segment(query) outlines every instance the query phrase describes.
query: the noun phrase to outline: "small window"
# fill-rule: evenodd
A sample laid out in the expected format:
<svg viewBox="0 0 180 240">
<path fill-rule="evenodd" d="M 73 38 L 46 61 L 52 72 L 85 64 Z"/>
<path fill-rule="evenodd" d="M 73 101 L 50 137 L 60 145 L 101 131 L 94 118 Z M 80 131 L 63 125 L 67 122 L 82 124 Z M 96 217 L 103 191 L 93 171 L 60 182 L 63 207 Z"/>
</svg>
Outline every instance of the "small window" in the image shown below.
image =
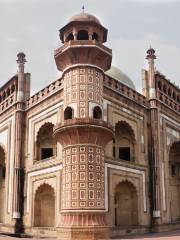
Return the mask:
<svg viewBox="0 0 180 240">
<path fill-rule="evenodd" d="M 3 100 L 5 100 L 6 96 L 6 94 L 7 93 L 3 92 Z"/>
<path fill-rule="evenodd" d="M 115 146 L 113 146 L 113 157 L 115 157 L 116 153 L 115 155 L 115 150 L 116 150 Z"/>
<path fill-rule="evenodd" d="M 2 178 L 5 179 L 6 173 L 6 169 L 5 165 L 2 169 Z"/>
<path fill-rule="evenodd" d="M 41 151 L 41 159 L 44 159 L 49 158 L 53 156 L 53 149 L 51 148 L 42 148 Z"/>
<path fill-rule="evenodd" d="M 98 41 L 98 37 L 97 33 L 93 32 L 92 39 Z"/>
<path fill-rule="evenodd" d="M 67 107 L 64 112 L 64 120 L 72 119 L 73 117 L 73 109 L 71 107 Z"/>
<path fill-rule="evenodd" d="M 176 175 L 176 169 L 175 165 L 171 165 L 171 175 L 174 176 Z"/>
<path fill-rule="evenodd" d="M 115 139 L 113 139 L 113 157 L 117 156 L 116 155 L 116 150 L 115 143 Z"/>
<path fill-rule="evenodd" d="M 10 96 L 10 88 L 8 88 L 7 91 L 7 97 Z"/>
<path fill-rule="evenodd" d="M 74 40 L 74 37 L 72 33 L 70 33 L 67 37 L 66 41 L 69 42 L 67 41 Z"/>
<path fill-rule="evenodd" d="M 128 147 L 120 147 L 119 150 L 119 159 L 126 160 L 126 161 L 130 161 L 130 148 Z"/>
<path fill-rule="evenodd" d="M 87 31 L 83 30 L 79 31 L 77 36 L 77 40 L 89 40 L 89 36 Z"/>
<path fill-rule="evenodd" d="M 102 119 L 102 111 L 100 107 L 98 106 L 96 106 L 93 110 L 93 118 L 98 119 Z"/>
<path fill-rule="evenodd" d="M 11 92 L 12 94 L 15 90 L 15 86 L 14 83 L 11 87 Z"/>
</svg>

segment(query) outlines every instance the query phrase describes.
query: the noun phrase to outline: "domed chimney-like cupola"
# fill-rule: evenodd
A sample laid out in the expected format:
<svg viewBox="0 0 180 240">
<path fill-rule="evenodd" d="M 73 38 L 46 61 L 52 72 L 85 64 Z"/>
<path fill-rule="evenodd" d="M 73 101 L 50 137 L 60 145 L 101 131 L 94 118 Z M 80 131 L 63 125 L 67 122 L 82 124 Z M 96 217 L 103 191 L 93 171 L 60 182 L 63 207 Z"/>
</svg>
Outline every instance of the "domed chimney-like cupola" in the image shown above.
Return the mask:
<svg viewBox="0 0 180 240">
<path fill-rule="evenodd" d="M 111 64 L 112 56 L 112 50 L 102 44 L 107 41 L 107 29 L 101 25 L 100 21 L 94 16 L 83 11 L 82 13 L 72 16 L 69 21 L 64 27 L 60 29 L 60 39 L 63 44 L 63 46 L 55 50 L 55 59 L 58 70 L 63 71 L 78 64 L 85 64 L 94 65 L 98 67 L 104 71 L 106 71 L 110 68 Z"/>
<path fill-rule="evenodd" d="M 98 19 L 94 16 L 90 14 L 82 12 L 82 13 L 75 15 L 71 17 L 69 23 L 66 25 L 61 29 L 60 30 L 60 38 L 62 42 L 62 43 L 67 42 L 71 40 L 95 40 L 102 43 L 102 42 L 106 42 L 107 38 L 107 29 L 103 27 Z"/>
</svg>

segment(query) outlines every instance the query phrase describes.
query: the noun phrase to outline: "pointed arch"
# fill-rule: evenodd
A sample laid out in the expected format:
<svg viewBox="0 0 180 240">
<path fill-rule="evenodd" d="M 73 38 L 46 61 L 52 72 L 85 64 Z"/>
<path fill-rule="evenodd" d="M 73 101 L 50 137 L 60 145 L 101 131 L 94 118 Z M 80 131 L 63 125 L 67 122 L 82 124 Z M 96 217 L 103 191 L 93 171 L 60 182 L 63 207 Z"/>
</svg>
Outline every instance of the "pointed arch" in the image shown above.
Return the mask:
<svg viewBox="0 0 180 240">
<path fill-rule="evenodd" d="M 115 212 L 114 217 L 115 215 L 115 221 L 114 221 L 116 226 L 134 226 L 138 225 L 138 197 L 137 190 L 134 184 L 126 180 L 125 180 L 118 183 L 115 188 L 114 196 Z"/>
<path fill-rule="evenodd" d="M 170 145 L 168 151 L 169 159 L 168 163 L 169 169 L 169 178 L 168 185 L 169 183 L 168 193 L 170 194 L 169 199 L 169 204 L 170 220 L 171 222 L 175 222 L 180 220 L 180 193 L 179 195 L 180 189 L 179 190 L 180 182 L 180 142 L 178 139 L 177 141 L 173 141 Z"/>
<path fill-rule="evenodd" d="M 46 183 L 42 183 L 37 189 L 35 193 L 34 204 L 34 226 L 37 227 L 54 227 L 55 225 L 55 193 L 54 188 L 50 185 Z"/>
<path fill-rule="evenodd" d="M 50 122 L 46 122 L 40 127 L 38 133 L 37 132 L 36 143 L 36 149 L 35 147 L 36 155 L 36 160 L 39 160 L 48 159 L 56 155 L 56 142 L 53 136 L 53 132 L 54 124 Z"/>
<path fill-rule="evenodd" d="M 5 148 L 3 144 L 0 144 L 0 221 L 1 223 L 4 222 L 5 206 L 5 186 L 6 170 L 6 153 Z"/>
<path fill-rule="evenodd" d="M 64 113 L 64 120 L 72 119 L 74 116 L 74 112 L 73 108 L 72 108 L 69 106 L 65 108 Z"/>
<path fill-rule="evenodd" d="M 115 126 L 115 138 L 114 143 L 115 153 L 115 157 L 121 160 L 131 161 L 135 161 L 136 146 L 136 142 L 134 130 L 132 128 L 126 121 L 119 121 Z"/>
<path fill-rule="evenodd" d="M 99 106 L 95 106 L 93 109 L 93 118 L 98 119 L 102 119 L 102 111 L 100 107 Z"/>
<path fill-rule="evenodd" d="M 77 40 L 89 40 L 89 38 L 88 31 L 84 30 L 80 30 L 77 35 Z"/>
</svg>

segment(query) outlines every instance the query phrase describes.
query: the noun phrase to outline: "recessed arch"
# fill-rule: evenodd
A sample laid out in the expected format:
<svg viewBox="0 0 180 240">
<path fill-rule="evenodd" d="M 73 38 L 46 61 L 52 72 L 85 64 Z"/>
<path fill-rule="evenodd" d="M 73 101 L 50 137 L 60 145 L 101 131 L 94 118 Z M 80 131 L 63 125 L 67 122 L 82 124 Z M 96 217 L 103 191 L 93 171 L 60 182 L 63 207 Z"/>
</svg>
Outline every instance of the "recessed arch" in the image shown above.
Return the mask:
<svg viewBox="0 0 180 240">
<path fill-rule="evenodd" d="M 15 84 L 12 84 L 11 88 L 11 92 L 12 94 L 15 90 Z"/>
<path fill-rule="evenodd" d="M 89 38 L 88 31 L 84 30 L 80 30 L 77 35 L 77 40 L 89 40 Z"/>
<path fill-rule="evenodd" d="M 74 40 L 74 38 L 73 33 L 69 33 L 66 39 L 66 42 L 68 42 L 72 40 Z"/>
<path fill-rule="evenodd" d="M 176 93 L 173 91 L 172 96 L 174 101 L 175 100 L 176 102 Z"/>
<path fill-rule="evenodd" d="M 6 92 L 4 91 L 2 95 L 2 100 L 5 100 L 6 96 Z"/>
<path fill-rule="evenodd" d="M 168 153 L 169 157 L 169 164 L 168 162 L 169 170 L 169 187 L 168 191 L 170 194 L 169 202 L 170 220 L 171 222 L 175 222 L 180 220 L 180 198 L 179 194 L 180 176 L 180 141 L 175 141 L 170 144 Z"/>
<path fill-rule="evenodd" d="M 158 82 L 158 87 L 161 92 L 162 89 L 162 84 L 160 80 Z"/>
<path fill-rule="evenodd" d="M 55 225 L 55 193 L 53 187 L 46 183 L 43 183 L 43 184 L 39 186 L 35 193 L 34 204 L 34 226 L 37 227 L 54 227 Z"/>
<path fill-rule="evenodd" d="M 163 86 L 163 91 L 166 95 L 167 93 L 167 87 L 165 83 Z"/>
<path fill-rule="evenodd" d="M 138 196 L 136 188 L 132 183 L 126 180 L 118 183 L 115 188 L 114 195 L 114 202 L 115 206 L 114 211 L 114 221 L 116 226 L 137 226 L 138 224 Z"/>
<path fill-rule="evenodd" d="M 67 106 L 65 110 L 64 111 L 64 120 L 72 119 L 74 114 L 73 108 L 72 108 L 68 106 L 68 108 Z"/>
<path fill-rule="evenodd" d="M 168 89 L 168 94 L 171 98 L 172 92 L 172 91 L 170 87 Z"/>
<path fill-rule="evenodd" d="M 8 88 L 6 93 L 7 97 L 10 96 L 11 93 L 10 88 Z"/>
<path fill-rule="evenodd" d="M 94 40 L 98 41 L 99 39 L 98 34 L 95 32 L 93 32 L 92 36 L 92 40 Z"/>
<path fill-rule="evenodd" d="M 36 159 L 39 160 L 48 159 L 56 155 L 56 142 L 54 138 L 53 137 L 53 130 L 54 124 L 50 122 L 45 122 L 40 128 L 37 134 L 36 143 Z"/>
<path fill-rule="evenodd" d="M 119 121 L 115 126 L 115 157 L 121 160 L 130 161 L 135 161 L 136 145 L 135 135 L 133 130 L 131 126 L 125 121 Z"/>
<path fill-rule="evenodd" d="M 102 119 L 102 111 L 100 107 L 99 106 L 95 106 L 93 109 L 93 118 L 98 119 Z"/>
<path fill-rule="evenodd" d="M 6 170 L 6 154 L 4 146 L 0 144 L 0 207 L 1 205 L 0 210 L 0 222 L 2 223 L 4 222 L 5 206 L 5 186 Z"/>
</svg>

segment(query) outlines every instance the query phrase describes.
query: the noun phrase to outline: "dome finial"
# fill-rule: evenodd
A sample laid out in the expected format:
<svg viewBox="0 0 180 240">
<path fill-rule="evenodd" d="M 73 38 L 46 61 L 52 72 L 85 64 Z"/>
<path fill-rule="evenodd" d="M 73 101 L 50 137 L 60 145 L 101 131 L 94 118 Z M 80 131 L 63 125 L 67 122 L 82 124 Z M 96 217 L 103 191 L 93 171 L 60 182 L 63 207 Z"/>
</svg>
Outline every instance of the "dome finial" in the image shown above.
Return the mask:
<svg viewBox="0 0 180 240">
<path fill-rule="evenodd" d="M 82 8 L 82 12 L 84 15 L 85 8 L 83 4 Z"/>
<path fill-rule="evenodd" d="M 146 54 L 147 53 L 146 59 L 156 59 L 155 51 L 151 46 L 150 44 L 150 48 L 147 50 Z"/>
</svg>

